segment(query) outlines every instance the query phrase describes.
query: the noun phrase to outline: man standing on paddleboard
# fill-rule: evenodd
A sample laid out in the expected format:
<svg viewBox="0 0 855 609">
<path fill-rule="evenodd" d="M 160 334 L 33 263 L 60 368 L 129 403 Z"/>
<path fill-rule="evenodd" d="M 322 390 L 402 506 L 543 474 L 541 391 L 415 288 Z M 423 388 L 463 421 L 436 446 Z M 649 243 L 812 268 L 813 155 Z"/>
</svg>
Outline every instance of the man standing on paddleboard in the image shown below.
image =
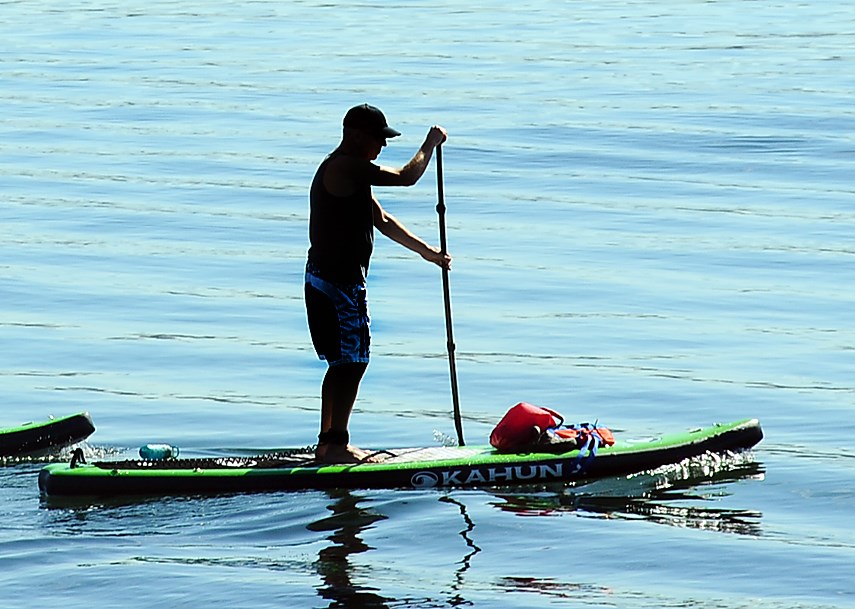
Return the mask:
<svg viewBox="0 0 855 609">
<path fill-rule="evenodd" d="M 366 281 L 374 239 L 374 229 L 440 267 L 448 269 L 452 258 L 417 237 L 393 216 L 385 211 L 372 193 L 372 186 L 412 186 L 425 172 L 435 149 L 447 139 L 447 132 L 440 126 L 431 127 L 424 142 L 409 162 L 399 169 L 374 164 L 388 139 L 401 134 L 388 126 L 385 116 L 378 108 L 365 104 L 350 109 L 344 117 L 342 142 L 320 165 L 314 177 L 310 192 L 309 248 L 305 279 L 305 295 L 308 320 L 312 341 L 320 359 L 327 361 L 328 367 L 322 386 L 321 424 L 316 456 L 319 461 L 335 463 L 357 462 L 367 458 L 369 453 L 349 444 L 349 421 L 360 383 L 369 362 L 369 320 L 366 296 Z"/>
</svg>

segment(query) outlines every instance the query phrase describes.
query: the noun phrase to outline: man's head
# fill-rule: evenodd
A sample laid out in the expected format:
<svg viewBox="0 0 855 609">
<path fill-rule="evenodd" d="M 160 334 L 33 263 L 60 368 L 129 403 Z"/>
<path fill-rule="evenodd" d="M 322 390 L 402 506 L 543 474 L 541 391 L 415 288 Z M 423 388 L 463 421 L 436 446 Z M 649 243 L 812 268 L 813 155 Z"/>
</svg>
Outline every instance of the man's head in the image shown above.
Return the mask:
<svg viewBox="0 0 855 609">
<path fill-rule="evenodd" d="M 364 104 L 351 108 L 344 117 L 343 126 L 346 129 L 354 129 L 367 134 L 379 140 L 383 140 L 401 135 L 398 131 L 388 126 L 386 119 L 381 110 L 368 104 Z"/>
</svg>

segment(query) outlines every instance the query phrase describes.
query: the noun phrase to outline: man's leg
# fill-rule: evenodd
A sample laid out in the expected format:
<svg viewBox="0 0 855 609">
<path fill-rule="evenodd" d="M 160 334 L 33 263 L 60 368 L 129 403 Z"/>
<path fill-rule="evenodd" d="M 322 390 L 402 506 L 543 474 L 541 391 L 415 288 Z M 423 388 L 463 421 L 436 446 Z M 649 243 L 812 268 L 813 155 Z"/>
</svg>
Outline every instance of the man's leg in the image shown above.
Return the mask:
<svg viewBox="0 0 855 609">
<path fill-rule="evenodd" d="M 358 392 L 360 382 L 367 368 L 366 363 L 346 363 L 329 367 L 324 378 L 322 388 L 321 433 L 316 454 L 319 460 L 330 462 L 357 462 L 366 458 L 370 453 L 347 444 L 349 421 Z"/>
</svg>

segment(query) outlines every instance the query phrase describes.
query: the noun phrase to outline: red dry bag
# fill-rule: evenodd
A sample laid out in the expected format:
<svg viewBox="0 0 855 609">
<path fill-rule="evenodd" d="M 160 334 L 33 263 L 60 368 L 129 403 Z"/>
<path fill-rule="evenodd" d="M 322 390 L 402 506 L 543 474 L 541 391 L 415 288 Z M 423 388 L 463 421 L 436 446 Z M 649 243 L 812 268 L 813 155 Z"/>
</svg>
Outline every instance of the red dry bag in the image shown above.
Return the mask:
<svg viewBox="0 0 855 609">
<path fill-rule="evenodd" d="M 490 438 L 491 445 L 500 451 L 511 451 L 534 442 L 548 429 L 557 427 L 563 423 L 563 417 L 558 413 L 550 409 L 536 406 L 525 402 L 521 402 L 510 408 L 492 432 Z"/>
</svg>

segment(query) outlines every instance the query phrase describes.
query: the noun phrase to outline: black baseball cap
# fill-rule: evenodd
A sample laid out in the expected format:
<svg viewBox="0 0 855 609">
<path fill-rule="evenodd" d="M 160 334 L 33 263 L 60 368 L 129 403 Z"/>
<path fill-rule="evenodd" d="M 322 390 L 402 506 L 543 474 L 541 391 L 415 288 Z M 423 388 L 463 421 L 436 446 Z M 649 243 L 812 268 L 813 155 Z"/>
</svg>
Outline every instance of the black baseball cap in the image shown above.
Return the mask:
<svg viewBox="0 0 855 609">
<path fill-rule="evenodd" d="M 382 138 L 390 138 L 400 136 L 400 132 L 388 126 L 386 119 L 381 110 L 368 104 L 364 104 L 351 108 L 344 117 L 343 126 L 349 128 L 358 129 L 377 137 Z"/>
</svg>

